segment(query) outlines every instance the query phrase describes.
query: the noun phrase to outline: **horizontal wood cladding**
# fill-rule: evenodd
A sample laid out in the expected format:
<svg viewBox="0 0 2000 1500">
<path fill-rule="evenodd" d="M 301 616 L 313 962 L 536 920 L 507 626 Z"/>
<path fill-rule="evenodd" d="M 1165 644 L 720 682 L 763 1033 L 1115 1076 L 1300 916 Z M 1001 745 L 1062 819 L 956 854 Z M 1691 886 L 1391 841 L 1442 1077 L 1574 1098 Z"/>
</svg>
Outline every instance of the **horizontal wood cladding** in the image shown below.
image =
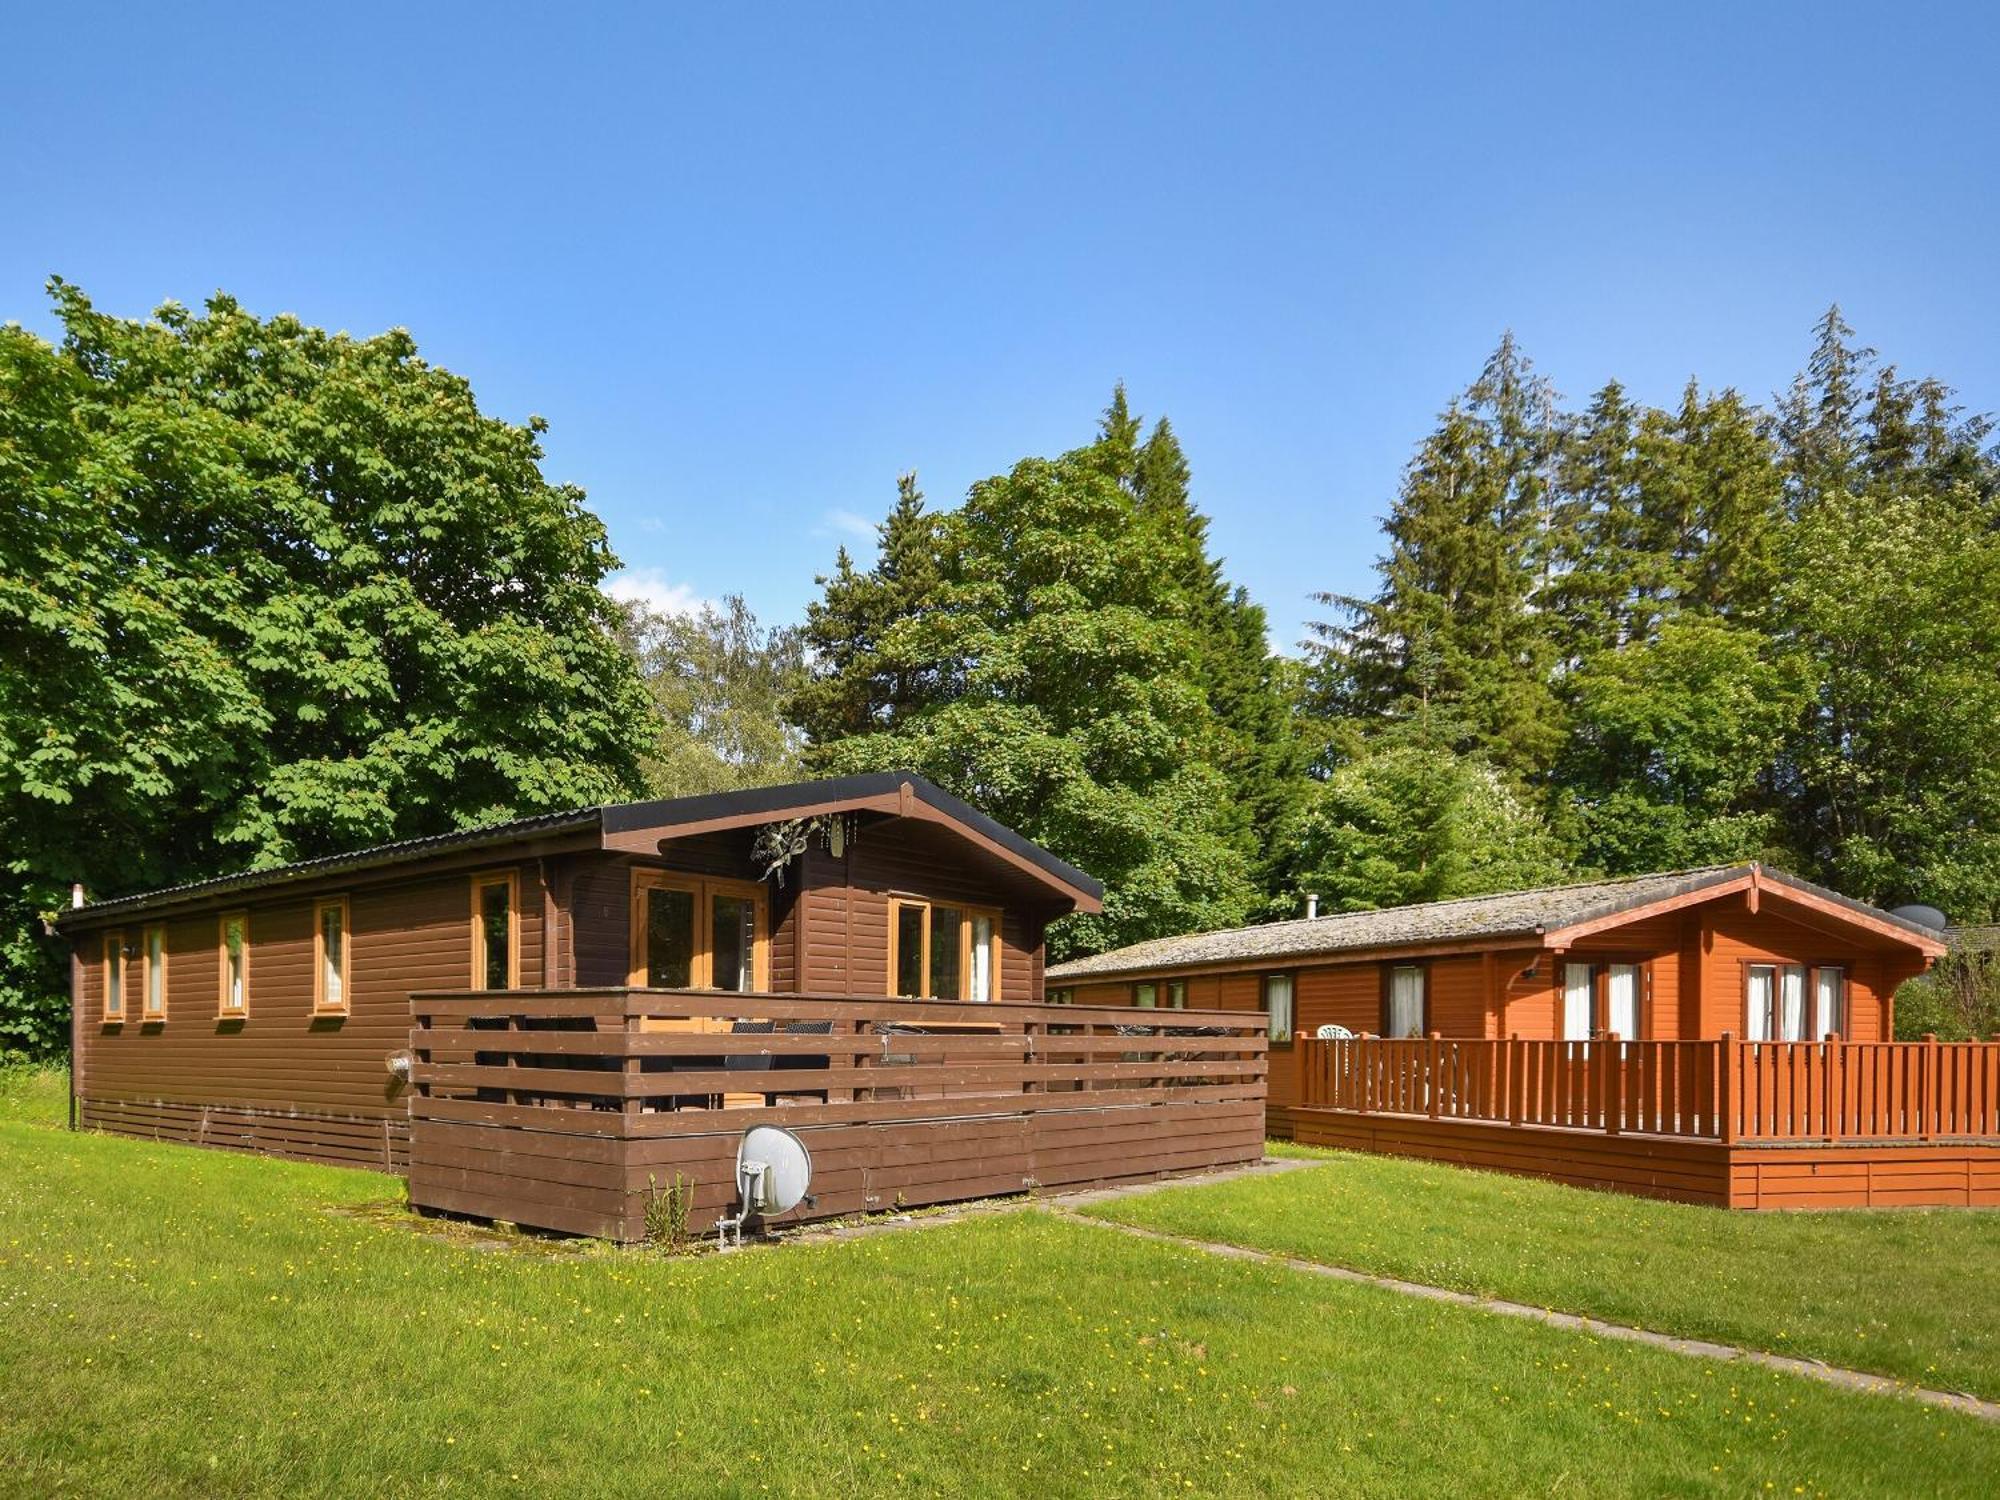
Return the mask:
<svg viewBox="0 0 2000 1500">
<path fill-rule="evenodd" d="M 1475 1122 L 1357 1114 L 1311 1108 L 1284 1110 L 1286 1135 L 1297 1143 L 1427 1160 L 1648 1197 L 1752 1210 L 1900 1207 L 2000 1207 L 2000 1145 L 1952 1141 L 1883 1145 L 1750 1146 Z"/>
<path fill-rule="evenodd" d="M 1236 1099 L 861 1123 L 800 1123 L 795 1127 L 813 1157 L 813 1201 L 778 1220 L 780 1224 L 1022 1192 L 1144 1179 L 1261 1159 L 1264 1109 L 1257 1099 Z M 652 1137 L 586 1137 L 475 1123 L 420 1122 L 410 1153 L 411 1201 L 431 1209 L 628 1241 L 643 1239 L 646 1194 L 679 1178 L 692 1187 L 690 1229 L 705 1232 L 735 1204 L 734 1163 L 742 1126 L 725 1111 L 712 1115 L 712 1128 Z"/>
<path fill-rule="evenodd" d="M 1404 1117 L 1368 1116 L 1298 1107 L 1291 1112 L 1292 1139 L 1301 1144 L 1408 1157 L 1547 1179 L 1574 1186 L 1617 1191 L 1639 1196 L 1725 1206 L 1729 1197 L 1728 1148 L 1716 1143 L 1602 1135 L 1463 1121 L 1433 1121 Z"/>
<path fill-rule="evenodd" d="M 80 1117 L 85 1124 L 115 1132 L 381 1167 L 386 1129 L 389 1164 L 400 1166 L 407 1123 L 406 1089 L 388 1072 L 388 1057 L 407 1046 L 411 991 L 470 984 L 472 870 L 373 885 L 347 893 L 349 1009 L 341 1015 L 314 1014 L 314 911 L 316 898 L 291 892 L 218 898 L 213 908 L 179 913 L 165 923 L 166 1015 L 160 1022 L 142 1018 L 143 951 L 126 963 L 126 1020 L 108 1023 L 104 1013 L 103 929 L 77 934 L 76 989 Z M 221 974 L 217 919 L 224 911 L 248 913 L 248 1003 L 243 1017 L 217 1018 Z M 519 869 L 519 971 L 524 980 L 539 979 L 543 961 L 544 901 L 536 864 L 481 866 L 479 872 Z M 142 948 L 143 923 L 117 931 Z"/>
<path fill-rule="evenodd" d="M 410 1129 L 408 1120 L 394 1116 L 367 1118 L 314 1112 L 256 1110 L 218 1105 L 83 1100 L 79 1111 L 82 1127 L 136 1138 L 243 1151 L 334 1165 L 401 1173 L 407 1167 Z"/>
</svg>

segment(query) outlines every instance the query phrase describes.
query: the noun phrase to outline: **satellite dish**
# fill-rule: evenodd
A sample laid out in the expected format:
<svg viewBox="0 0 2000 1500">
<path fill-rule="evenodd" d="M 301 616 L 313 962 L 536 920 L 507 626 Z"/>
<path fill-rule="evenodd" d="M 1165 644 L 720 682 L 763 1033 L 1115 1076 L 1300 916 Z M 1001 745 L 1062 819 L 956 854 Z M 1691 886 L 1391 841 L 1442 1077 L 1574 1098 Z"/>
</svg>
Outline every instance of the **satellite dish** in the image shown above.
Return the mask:
<svg viewBox="0 0 2000 1500">
<path fill-rule="evenodd" d="M 1925 904 L 1910 904 L 1893 909 L 1889 915 L 1910 923 L 1937 931 L 1943 931 L 1948 925 L 1948 920 L 1944 912 L 1933 906 Z"/>
<path fill-rule="evenodd" d="M 810 1154 L 802 1140 L 792 1131 L 774 1126 L 757 1126 L 747 1131 L 740 1142 L 737 1160 L 737 1180 L 742 1190 L 744 1210 L 768 1217 L 782 1214 L 797 1206 L 807 1195 L 812 1173 Z"/>
</svg>

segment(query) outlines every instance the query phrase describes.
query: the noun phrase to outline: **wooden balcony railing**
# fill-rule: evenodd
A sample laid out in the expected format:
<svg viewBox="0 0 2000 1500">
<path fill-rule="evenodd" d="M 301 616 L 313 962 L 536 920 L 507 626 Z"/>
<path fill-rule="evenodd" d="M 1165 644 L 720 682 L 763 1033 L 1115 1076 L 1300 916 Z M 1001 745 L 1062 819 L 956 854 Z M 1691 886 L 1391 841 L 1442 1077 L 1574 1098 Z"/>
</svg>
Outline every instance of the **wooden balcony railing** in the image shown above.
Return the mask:
<svg viewBox="0 0 2000 1500">
<path fill-rule="evenodd" d="M 418 994 L 412 998 L 414 1117 L 509 1122 L 561 1129 L 545 1111 L 597 1116 L 594 1129 L 648 1135 L 697 1128 L 695 1121 L 658 1118 L 719 1110 L 774 1110 L 788 1125 L 1165 1101 L 1263 1097 L 1267 1046 L 1263 1018 L 1238 1012 L 1202 1012 L 998 1003 L 970 1004 L 704 991 L 609 989 Z"/>
<path fill-rule="evenodd" d="M 1433 1037 L 1421 1039 L 1298 1040 L 1294 1046 L 1299 1106 L 1365 1114 L 1384 1114 L 1744 1143 L 2000 1139 L 2000 1042 L 1774 1043 L 1736 1040 L 1574 1042 Z"/>
</svg>

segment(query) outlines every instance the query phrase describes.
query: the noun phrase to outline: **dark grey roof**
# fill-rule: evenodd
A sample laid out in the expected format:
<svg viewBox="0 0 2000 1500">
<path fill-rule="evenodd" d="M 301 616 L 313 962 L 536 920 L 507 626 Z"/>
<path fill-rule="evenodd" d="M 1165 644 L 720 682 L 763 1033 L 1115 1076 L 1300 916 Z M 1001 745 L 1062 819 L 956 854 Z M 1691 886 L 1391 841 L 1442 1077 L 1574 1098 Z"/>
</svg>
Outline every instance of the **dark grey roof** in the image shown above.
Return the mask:
<svg viewBox="0 0 2000 1500">
<path fill-rule="evenodd" d="M 1214 965 L 1278 963 L 1360 950 L 1410 948 L 1481 939 L 1529 938 L 1732 881 L 1756 871 L 1765 880 L 1799 889 L 1935 942 L 1934 932 L 1795 877 L 1749 863 L 1601 880 L 1373 910 L 1337 913 L 1254 926 L 1157 939 L 1049 967 L 1049 983 Z"/>
<path fill-rule="evenodd" d="M 508 843 L 539 835 L 584 830 L 615 833 L 653 827 L 666 828 L 744 814 L 780 814 L 791 807 L 886 795 L 905 783 L 926 803 L 1026 859 L 1065 884 L 1101 899 L 1101 883 L 912 772 L 881 772 L 686 797 L 606 805 L 549 813 L 458 831 L 383 844 L 260 870 L 221 876 L 92 903 L 61 915 L 61 922 L 87 920 L 355 870 L 418 860 L 436 853 Z"/>
<path fill-rule="evenodd" d="M 2000 952 L 2000 924 L 1986 925 L 1970 925 L 1949 927 L 1941 934 L 1953 952 L 1974 953 Z"/>
</svg>

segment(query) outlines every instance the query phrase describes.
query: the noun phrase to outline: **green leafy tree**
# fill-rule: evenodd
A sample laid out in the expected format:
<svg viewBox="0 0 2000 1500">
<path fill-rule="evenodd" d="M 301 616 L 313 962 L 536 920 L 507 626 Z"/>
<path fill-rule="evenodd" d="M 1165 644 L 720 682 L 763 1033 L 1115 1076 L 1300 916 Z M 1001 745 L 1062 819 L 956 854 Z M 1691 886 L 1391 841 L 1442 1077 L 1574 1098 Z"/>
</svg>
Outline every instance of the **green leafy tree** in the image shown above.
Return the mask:
<svg viewBox="0 0 2000 1500">
<path fill-rule="evenodd" d="M 1227 731 L 1208 700 L 1187 579 L 1188 536 L 1175 508 L 1138 504 L 1117 469 L 1095 445 L 1053 460 L 1029 459 L 975 486 L 959 511 L 919 518 L 909 483 L 883 532 L 881 555 L 869 573 L 842 566 L 809 618 L 816 678 L 800 716 L 815 732 L 811 763 L 827 773 L 905 767 L 916 769 L 1107 882 L 1106 912 L 1064 919 L 1049 935 L 1053 957 L 1244 919 L 1256 899 L 1230 804 Z"/>
<path fill-rule="evenodd" d="M 659 737 L 642 763 L 647 787 L 656 796 L 682 796 L 779 783 L 801 775 L 803 734 L 784 717 L 787 704 L 805 682 L 804 634 L 796 627 L 763 628 L 740 595 L 728 595 L 719 610 L 709 603 L 689 614 L 665 614 L 628 604 L 624 634 L 655 705 Z"/>
<path fill-rule="evenodd" d="M 422 360 L 404 331 L 356 340 L 282 317 L 260 320 L 220 295 L 199 314 L 169 303 L 149 322 L 109 317 L 61 281 L 51 286 L 66 335 L 58 349 L 13 326 L 0 331 L 0 659 L 0 856 L 7 861 L 0 916 L 18 925 L 56 907 L 73 879 L 102 895 L 612 797 L 636 788 L 649 708 L 598 583 L 615 561 L 580 492 L 542 476 L 539 419 L 517 426 L 482 414 L 465 381 Z M 63 1011 L 49 947 L 21 925 L 0 947 L 0 1029 L 29 1046 L 46 1047 Z"/>
<path fill-rule="evenodd" d="M 1652 640 L 1594 654 L 1566 685 L 1574 706 L 1574 731 L 1559 780 L 1582 828 L 1582 862 L 1620 874 L 1755 858 L 1785 860 L 1781 820 L 1771 792 L 1770 770 L 1804 712 L 1811 682 L 1807 663 L 1779 652 L 1762 633 L 1690 613 L 1660 627 Z"/>
<path fill-rule="evenodd" d="M 1325 907 L 1335 910 L 1371 909 L 1542 885 L 1561 880 L 1568 871 L 1559 843 L 1532 801 L 1516 792 L 1496 768 L 1415 736 L 1401 736 L 1333 769 L 1306 801 L 1288 833 L 1299 890 L 1316 893 Z"/>
</svg>

